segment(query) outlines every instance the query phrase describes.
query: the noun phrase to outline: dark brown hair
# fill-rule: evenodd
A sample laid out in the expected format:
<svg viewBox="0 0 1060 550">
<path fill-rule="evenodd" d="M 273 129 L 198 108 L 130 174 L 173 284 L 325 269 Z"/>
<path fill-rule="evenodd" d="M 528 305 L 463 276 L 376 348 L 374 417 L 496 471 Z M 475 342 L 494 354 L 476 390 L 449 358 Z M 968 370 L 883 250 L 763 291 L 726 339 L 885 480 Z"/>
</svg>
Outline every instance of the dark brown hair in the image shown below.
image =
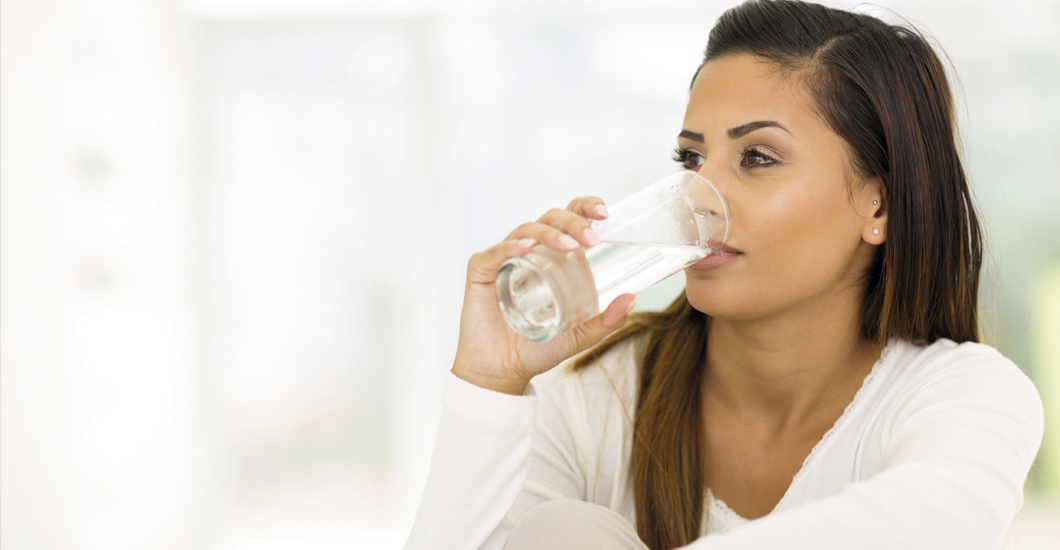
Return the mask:
<svg viewBox="0 0 1060 550">
<path fill-rule="evenodd" d="M 749 1 L 724 13 L 710 33 L 703 63 L 734 53 L 748 53 L 768 59 L 804 81 L 814 95 L 821 116 L 846 143 L 852 171 L 864 179 L 880 178 L 888 211 L 885 244 L 881 245 L 864 279 L 865 293 L 859 330 L 863 338 L 882 343 L 892 335 L 923 344 L 945 337 L 957 342 L 978 341 L 977 297 L 982 253 L 981 234 L 956 142 L 953 102 L 943 65 L 925 38 L 916 31 L 868 16 L 799 1 Z M 634 424 L 631 470 L 638 534 L 652 550 L 670 549 L 693 542 L 701 532 L 705 489 L 703 420 L 700 400 L 709 320 L 681 295 L 663 311 L 632 315 L 626 326 L 572 364 L 574 369 L 586 368 L 618 343 L 633 337 L 643 338 L 644 352 Z"/>
</svg>

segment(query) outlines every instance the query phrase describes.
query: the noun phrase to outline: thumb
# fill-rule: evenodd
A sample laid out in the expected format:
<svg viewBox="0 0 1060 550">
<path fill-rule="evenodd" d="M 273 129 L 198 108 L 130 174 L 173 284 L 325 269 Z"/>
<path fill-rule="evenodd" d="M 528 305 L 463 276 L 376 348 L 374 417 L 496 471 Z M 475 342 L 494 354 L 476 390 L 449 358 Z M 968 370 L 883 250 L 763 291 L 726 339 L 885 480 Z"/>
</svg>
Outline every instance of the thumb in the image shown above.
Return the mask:
<svg viewBox="0 0 1060 550">
<path fill-rule="evenodd" d="M 594 345 L 607 336 L 624 325 L 629 313 L 633 308 L 636 302 L 636 296 L 632 294 L 624 294 L 613 300 L 604 312 L 571 329 L 569 335 L 570 356 L 576 354 Z"/>
</svg>

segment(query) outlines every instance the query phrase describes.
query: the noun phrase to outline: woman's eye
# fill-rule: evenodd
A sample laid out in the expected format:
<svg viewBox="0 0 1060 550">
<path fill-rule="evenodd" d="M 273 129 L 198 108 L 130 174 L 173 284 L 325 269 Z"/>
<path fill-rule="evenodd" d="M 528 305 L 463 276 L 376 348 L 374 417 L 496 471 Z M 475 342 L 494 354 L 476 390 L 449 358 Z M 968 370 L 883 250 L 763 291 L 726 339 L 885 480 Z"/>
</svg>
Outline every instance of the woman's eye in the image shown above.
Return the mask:
<svg viewBox="0 0 1060 550">
<path fill-rule="evenodd" d="M 694 170 L 697 169 L 704 164 L 705 160 L 703 156 L 693 151 L 686 149 L 676 149 L 673 160 L 681 164 L 684 169 Z"/>
<path fill-rule="evenodd" d="M 776 160 L 755 148 L 751 147 L 744 151 L 742 160 L 741 161 L 741 166 L 748 167 L 758 167 L 772 165 Z"/>
</svg>

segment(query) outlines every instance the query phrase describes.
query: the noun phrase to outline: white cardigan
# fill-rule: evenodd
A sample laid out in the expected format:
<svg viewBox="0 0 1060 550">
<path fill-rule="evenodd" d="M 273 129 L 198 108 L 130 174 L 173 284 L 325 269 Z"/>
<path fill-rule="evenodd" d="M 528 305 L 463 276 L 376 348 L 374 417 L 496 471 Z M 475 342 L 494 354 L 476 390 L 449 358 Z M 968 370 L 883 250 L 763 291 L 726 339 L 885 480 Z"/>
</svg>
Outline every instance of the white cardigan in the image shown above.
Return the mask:
<svg viewBox="0 0 1060 550">
<path fill-rule="evenodd" d="M 1018 367 L 989 346 L 942 339 L 927 347 L 892 338 L 846 410 L 808 456 L 775 509 L 765 517 L 748 522 L 707 493 L 705 536 L 685 548 L 700 550 L 743 549 L 859 549 L 992 550 L 1000 547 L 1007 529 L 1023 500 L 1022 486 L 1041 443 L 1045 419 L 1038 391 Z M 449 374 L 443 396 L 444 407 L 428 480 L 406 550 L 467 549 L 502 549 L 515 520 L 532 507 L 548 499 L 574 498 L 609 507 L 636 524 L 629 473 L 633 415 L 639 378 L 637 347 L 630 343 L 615 347 L 596 364 L 573 374 L 564 364 L 535 378 L 523 397 L 484 390 Z"/>
</svg>

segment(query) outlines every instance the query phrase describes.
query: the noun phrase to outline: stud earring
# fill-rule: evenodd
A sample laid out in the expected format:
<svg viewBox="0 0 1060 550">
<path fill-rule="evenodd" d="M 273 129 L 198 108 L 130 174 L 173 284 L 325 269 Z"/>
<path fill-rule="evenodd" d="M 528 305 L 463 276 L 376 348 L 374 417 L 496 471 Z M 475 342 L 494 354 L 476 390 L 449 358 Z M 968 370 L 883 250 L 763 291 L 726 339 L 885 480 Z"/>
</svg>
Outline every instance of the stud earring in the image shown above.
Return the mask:
<svg viewBox="0 0 1060 550">
<path fill-rule="evenodd" d="M 881 231 L 877 228 L 874 228 L 872 232 L 873 232 L 874 235 L 878 235 L 880 232 Z"/>
<path fill-rule="evenodd" d="M 874 205 L 878 205 L 878 201 L 877 200 L 873 200 L 872 203 Z"/>
</svg>

